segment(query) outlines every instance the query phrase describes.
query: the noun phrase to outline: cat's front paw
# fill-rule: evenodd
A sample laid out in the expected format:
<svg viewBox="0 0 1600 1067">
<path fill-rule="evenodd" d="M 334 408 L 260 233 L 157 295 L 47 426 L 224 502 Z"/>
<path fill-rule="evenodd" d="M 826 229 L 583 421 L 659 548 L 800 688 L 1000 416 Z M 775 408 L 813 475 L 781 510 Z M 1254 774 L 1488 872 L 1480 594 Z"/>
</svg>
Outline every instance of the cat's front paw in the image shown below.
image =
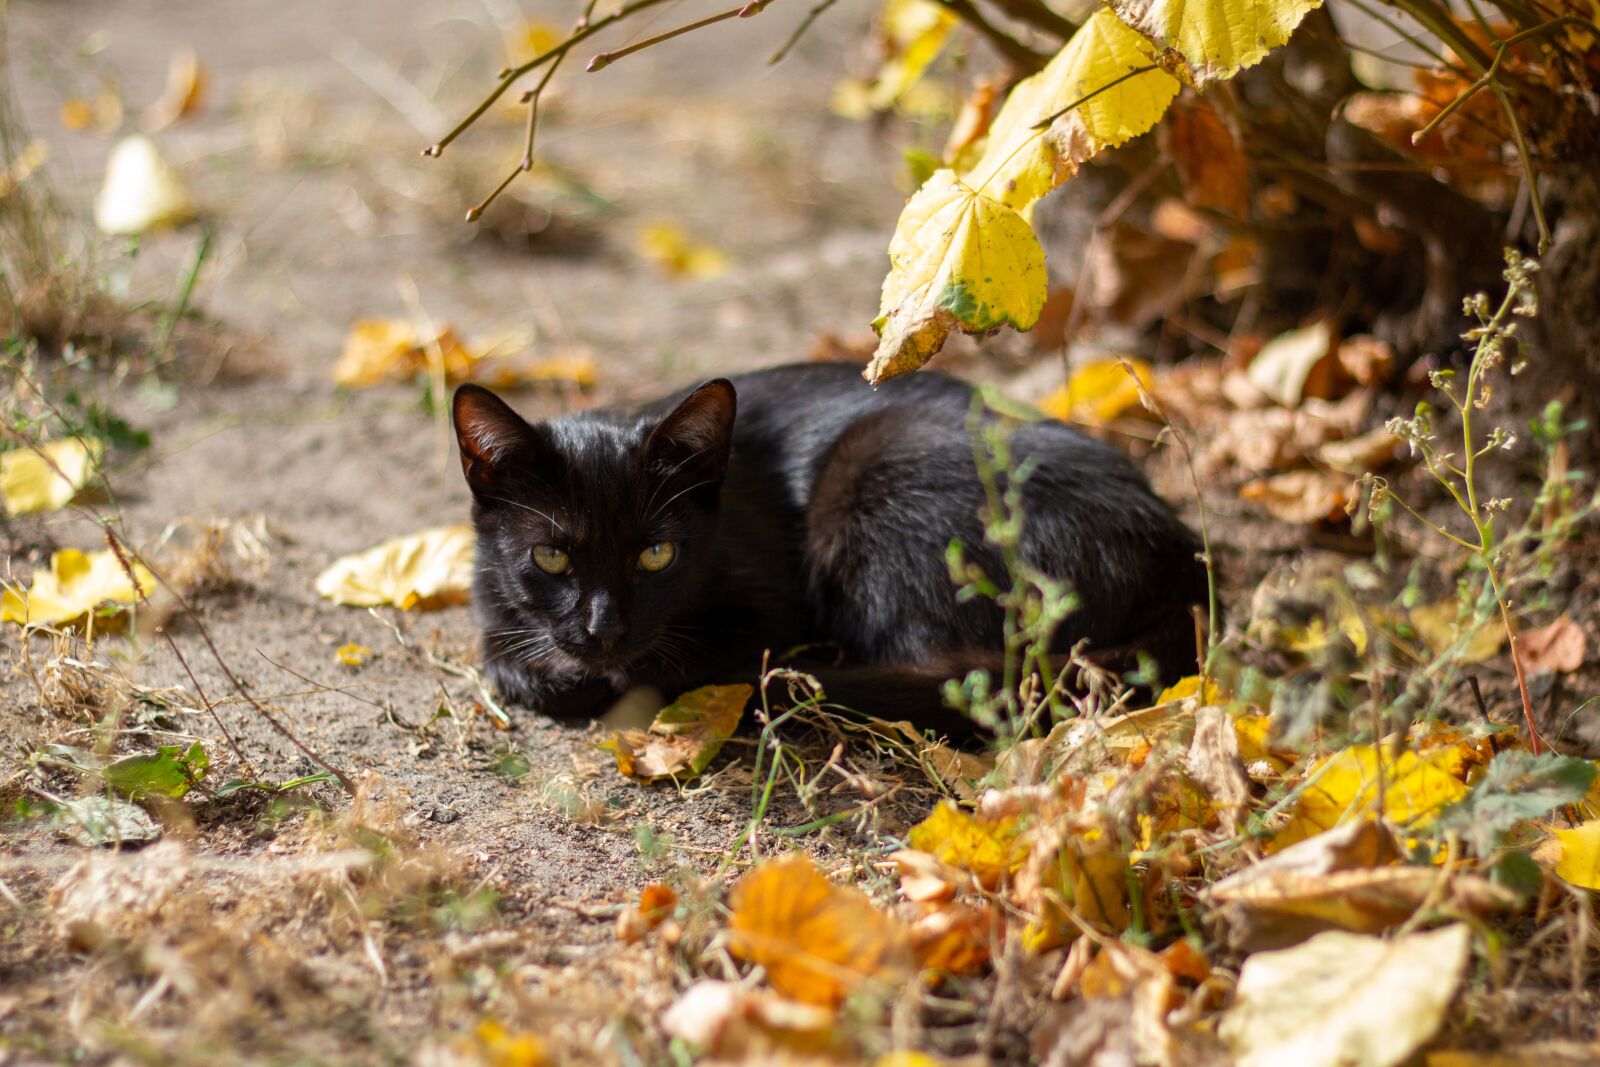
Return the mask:
<svg viewBox="0 0 1600 1067">
<path fill-rule="evenodd" d="M 519 666 L 500 659 L 491 659 L 484 669 L 484 674 L 494 692 L 504 701 L 538 709 L 545 695 L 544 689 Z"/>
</svg>

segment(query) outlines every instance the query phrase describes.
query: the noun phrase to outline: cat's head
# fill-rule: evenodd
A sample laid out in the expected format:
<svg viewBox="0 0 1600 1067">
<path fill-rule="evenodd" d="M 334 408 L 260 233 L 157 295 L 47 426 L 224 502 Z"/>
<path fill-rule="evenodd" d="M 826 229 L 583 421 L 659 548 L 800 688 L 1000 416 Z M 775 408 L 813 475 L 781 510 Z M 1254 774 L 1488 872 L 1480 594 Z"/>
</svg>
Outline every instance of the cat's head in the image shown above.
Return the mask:
<svg viewBox="0 0 1600 1067">
<path fill-rule="evenodd" d="M 665 417 L 634 422 L 581 417 L 529 424 L 486 388 L 465 384 L 454 393 L 453 416 L 464 473 L 474 496 L 478 573 L 475 592 L 492 653 L 534 670 L 556 674 L 624 672 L 655 657 L 671 658 L 686 636 L 673 633 L 672 621 L 698 594 L 711 567 L 721 485 L 730 455 L 737 398 L 732 384 L 719 378 L 696 389 Z"/>
</svg>

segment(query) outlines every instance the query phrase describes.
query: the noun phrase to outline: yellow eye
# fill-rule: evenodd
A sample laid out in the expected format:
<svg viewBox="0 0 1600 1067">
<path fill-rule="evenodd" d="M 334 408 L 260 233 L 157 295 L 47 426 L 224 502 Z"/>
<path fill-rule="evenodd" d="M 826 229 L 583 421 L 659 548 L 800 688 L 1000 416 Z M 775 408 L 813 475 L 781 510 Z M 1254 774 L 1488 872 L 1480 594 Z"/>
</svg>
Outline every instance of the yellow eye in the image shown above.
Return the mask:
<svg viewBox="0 0 1600 1067">
<path fill-rule="evenodd" d="M 640 553 L 637 564 L 640 569 L 650 572 L 658 572 L 664 569 L 674 561 L 676 549 L 674 544 L 670 542 L 660 542 L 650 546 Z"/>
<path fill-rule="evenodd" d="M 541 544 L 535 546 L 532 552 L 533 560 L 542 571 L 554 575 L 565 573 L 570 567 L 570 558 L 567 552 L 550 545 Z"/>
</svg>

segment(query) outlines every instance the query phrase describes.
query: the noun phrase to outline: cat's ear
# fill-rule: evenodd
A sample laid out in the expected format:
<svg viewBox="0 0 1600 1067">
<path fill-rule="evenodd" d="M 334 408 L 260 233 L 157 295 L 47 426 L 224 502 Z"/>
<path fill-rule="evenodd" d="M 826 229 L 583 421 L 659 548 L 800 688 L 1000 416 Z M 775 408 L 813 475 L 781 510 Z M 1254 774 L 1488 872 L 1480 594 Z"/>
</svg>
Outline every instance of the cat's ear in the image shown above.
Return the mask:
<svg viewBox="0 0 1600 1067">
<path fill-rule="evenodd" d="M 452 406 L 452 415 L 464 474 L 470 487 L 476 492 L 486 489 L 494 483 L 497 474 L 512 455 L 525 453 L 537 444 L 538 436 L 534 428 L 491 391 L 473 384 L 464 384 L 455 391 Z"/>
<path fill-rule="evenodd" d="M 733 429 L 736 412 L 736 393 L 732 383 L 724 379 L 716 379 L 699 387 L 688 396 L 651 431 L 646 441 L 646 452 L 652 464 L 675 474 L 691 475 L 701 480 L 720 480 L 725 472 L 731 450 Z"/>
</svg>

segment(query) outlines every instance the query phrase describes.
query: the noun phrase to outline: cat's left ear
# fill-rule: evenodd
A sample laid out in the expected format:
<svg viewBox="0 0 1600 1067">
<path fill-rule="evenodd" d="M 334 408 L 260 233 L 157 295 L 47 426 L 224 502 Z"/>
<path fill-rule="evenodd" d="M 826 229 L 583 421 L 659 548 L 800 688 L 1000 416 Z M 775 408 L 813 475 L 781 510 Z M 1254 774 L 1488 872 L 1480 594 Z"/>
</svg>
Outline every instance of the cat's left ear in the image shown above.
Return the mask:
<svg viewBox="0 0 1600 1067">
<path fill-rule="evenodd" d="M 452 404 L 452 420 L 456 431 L 462 465 L 467 482 L 474 492 L 486 492 L 492 489 L 508 460 L 515 456 L 526 460 L 529 451 L 538 441 L 537 431 L 495 394 L 480 386 L 465 383 L 456 390 Z"/>
<path fill-rule="evenodd" d="M 688 396 L 650 432 L 646 442 L 646 453 L 652 463 L 677 475 L 693 476 L 698 480 L 722 480 L 731 451 L 733 429 L 736 413 L 736 393 L 732 383 L 725 379 L 716 379 L 699 387 Z"/>
</svg>

